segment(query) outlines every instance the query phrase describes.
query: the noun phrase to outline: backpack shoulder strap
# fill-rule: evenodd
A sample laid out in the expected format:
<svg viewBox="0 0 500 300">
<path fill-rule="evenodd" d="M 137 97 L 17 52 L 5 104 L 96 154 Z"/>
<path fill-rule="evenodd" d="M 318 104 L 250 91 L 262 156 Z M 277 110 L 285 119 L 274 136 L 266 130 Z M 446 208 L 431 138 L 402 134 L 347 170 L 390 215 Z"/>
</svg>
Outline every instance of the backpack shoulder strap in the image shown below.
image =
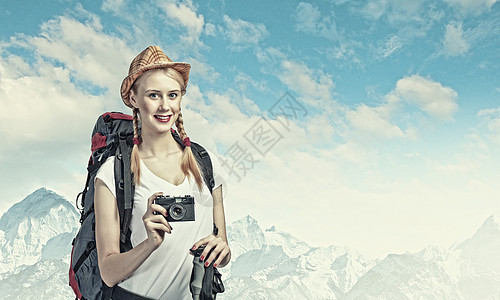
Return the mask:
<svg viewBox="0 0 500 300">
<path fill-rule="evenodd" d="M 212 193 L 215 183 L 213 172 L 213 166 L 209 155 L 207 150 L 203 147 L 197 143 L 191 141 L 191 148 L 194 155 L 199 165 L 202 169 L 202 173 L 204 178 L 205 183 L 211 193 Z M 174 130 L 172 130 L 172 134 L 174 138 L 181 146 L 184 150 L 185 147 L 178 133 Z"/>
<path fill-rule="evenodd" d="M 122 252 L 126 252 L 132 248 L 130 240 L 131 232 L 129 226 L 131 221 L 133 201 L 134 189 L 133 175 L 130 168 L 130 163 L 132 148 L 132 135 L 121 132 L 117 135 L 119 136 L 118 146 L 116 150 L 114 170 L 115 170 L 115 180 L 116 198 L 120 219 L 120 247 Z"/>
<path fill-rule="evenodd" d="M 204 180 L 210 192 L 212 192 L 215 185 L 215 181 L 213 173 L 213 166 L 208 151 L 200 145 L 196 143 L 192 142 L 191 147 L 194 155 L 202 169 L 202 173 L 204 177 Z"/>
</svg>

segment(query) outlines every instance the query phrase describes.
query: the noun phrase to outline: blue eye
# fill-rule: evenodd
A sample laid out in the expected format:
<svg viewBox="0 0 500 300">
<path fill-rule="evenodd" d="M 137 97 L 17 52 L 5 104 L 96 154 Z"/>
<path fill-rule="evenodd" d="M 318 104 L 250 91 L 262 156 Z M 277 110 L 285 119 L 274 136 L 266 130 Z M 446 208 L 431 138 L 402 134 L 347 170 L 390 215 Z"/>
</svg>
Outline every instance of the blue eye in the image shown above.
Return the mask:
<svg viewBox="0 0 500 300">
<path fill-rule="evenodd" d="M 169 97 L 173 99 L 174 99 L 178 97 L 178 93 L 174 92 L 170 93 L 169 92 Z"/>
<path fill-rule="evenodd" d="M 157 99 L 160 98 L 159 94 L 157 93 L 152 93 L 148 96 L 153 99 Z"/>
</svg>

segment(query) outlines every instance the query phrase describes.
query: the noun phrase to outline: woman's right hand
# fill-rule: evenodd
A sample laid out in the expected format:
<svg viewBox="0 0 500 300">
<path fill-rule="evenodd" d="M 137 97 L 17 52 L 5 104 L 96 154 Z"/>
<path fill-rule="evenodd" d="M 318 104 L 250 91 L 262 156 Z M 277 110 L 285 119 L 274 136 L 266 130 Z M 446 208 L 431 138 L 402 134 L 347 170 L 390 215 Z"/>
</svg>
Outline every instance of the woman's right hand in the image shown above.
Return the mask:
<svg viewBox="0 0 500 300">
<path fill-rule="evenodd" d="M 147 232 L 147 241 L 155 250 L 160 246 L 164 239 L 165 231 L 169 234 L 171 233 L 173 229 L 171 225 L 166 221 L 167 212 L 165 208 L 157 204 L 152 203 L 156 197 L 163 195 L 163 193 L 159 192 L 152 195 L 148 200 L 148 207 L 142 219 Z M 154 214 L 155 211 L 159 214 Z"/>
</svg>

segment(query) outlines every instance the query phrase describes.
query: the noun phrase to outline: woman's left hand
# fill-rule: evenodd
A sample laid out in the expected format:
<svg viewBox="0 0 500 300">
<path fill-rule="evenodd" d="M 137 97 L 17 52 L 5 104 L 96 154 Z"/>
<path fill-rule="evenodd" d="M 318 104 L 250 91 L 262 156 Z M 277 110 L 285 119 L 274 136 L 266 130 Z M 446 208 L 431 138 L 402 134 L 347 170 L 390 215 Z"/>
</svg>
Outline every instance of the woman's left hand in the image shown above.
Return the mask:
<svg viewBox="0 0 500 300">
<path fill-rule="evenodd" d="M 225 241 L 220 237 L 211 234 L 206 237 L 200 240 L 193 245 L 192 249 L 194 250 L 203 245 L 205 245 L 205 248 L 200 257 L 200 260 L 205 261 L 205 266 L 209 266 L 214 261 L 214 267 L 221 266 L 221 267 L 225 266 L 228 262 L 229 257 L 230 249 L 226 241 Z M 213 249 L 212 253 L 209 252 Z M 206 256 L 210 253 L 209 257 Z"/>
</svg>

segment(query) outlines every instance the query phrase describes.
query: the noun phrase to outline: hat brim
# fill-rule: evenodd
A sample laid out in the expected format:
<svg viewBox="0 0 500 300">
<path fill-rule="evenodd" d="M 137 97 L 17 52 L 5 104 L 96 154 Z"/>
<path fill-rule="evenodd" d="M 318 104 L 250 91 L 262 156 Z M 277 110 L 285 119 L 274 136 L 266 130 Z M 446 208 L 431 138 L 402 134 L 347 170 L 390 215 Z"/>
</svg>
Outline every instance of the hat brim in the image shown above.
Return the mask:
<svg viewBox="0 0 500 300">
<path fill-rule="evenodd" d="M 189 74 L 191 66 L 187 63 L 177 62 L 162 62 L 160 63 L 152 64 L 144 67 L 129 75 L 123 80 L 121 87 L 121 97 L 127 107 L 134 108 L 130 102 L 130 91 L 134 83 L 140 75 L 141 76 L 145 72 L 150 70 L 157 69 L 173 68 L 180 73 L 183 79 L 184 83 L 184 87 L 186 89 L 189 78 Z"/>
</svg>

